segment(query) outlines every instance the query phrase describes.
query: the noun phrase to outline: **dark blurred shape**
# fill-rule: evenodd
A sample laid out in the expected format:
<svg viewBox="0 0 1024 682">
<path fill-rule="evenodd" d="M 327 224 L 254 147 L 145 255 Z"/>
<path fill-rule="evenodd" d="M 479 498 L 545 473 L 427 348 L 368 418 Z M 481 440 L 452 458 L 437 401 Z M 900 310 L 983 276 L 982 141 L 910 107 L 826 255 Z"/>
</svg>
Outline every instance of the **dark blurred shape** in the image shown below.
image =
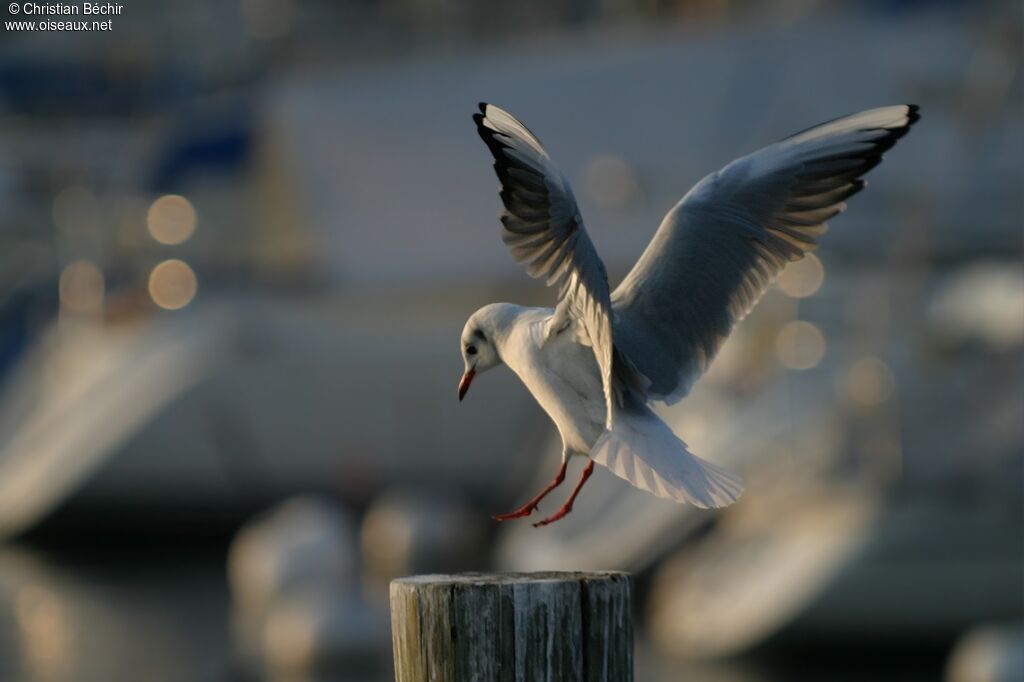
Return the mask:
<svg viewBox="0 0 1024 682">
<path fill-rule="evenodd" d="M 243 171 L 249 161 L 255 142 L 251 110 L 240 107 L 227 112 L 203 115 L 197 113 L 178 119 L 174 130 L 170 132 L 162 150 L 157 155 L 153 179 L 150 188 L 157 192 L 167 192 L 182 187 L 189 174 L 206 172 L 235 173 Z"/>
<path fill-rule="evenodd" d="M 136 681 L 142 670 L 152 682 L 179 682 L 183 680 L 225 680 L 229 674 L 227 633 L 225 615 L 228 604 L 222 576 L 207 570 L 211 561 L 217 561 L 221 551 L 199 542 L 178 543 L 174 538 L 165 537 L 148 547 L 113 544 L 103 547 L 93 542 L 92 551 L 66 551 L 7 545 L 0 547 L 0 678 L 14 682 L 76 682 L 80 680 Z"/>
<path fill-rule="evenodd" d="M 170 66 L 154 68 L 150 65 L 121 65 L 112 68 L 110 64 L 61 62 L 45 58 L 36 60 L 0 58 L 0 112 L 15 113 L 31 116 L 73 115 L 81 119 L 150 114 L 185 102 L 195 95 L 195 85 L 192 79 Z"/>
</svg>

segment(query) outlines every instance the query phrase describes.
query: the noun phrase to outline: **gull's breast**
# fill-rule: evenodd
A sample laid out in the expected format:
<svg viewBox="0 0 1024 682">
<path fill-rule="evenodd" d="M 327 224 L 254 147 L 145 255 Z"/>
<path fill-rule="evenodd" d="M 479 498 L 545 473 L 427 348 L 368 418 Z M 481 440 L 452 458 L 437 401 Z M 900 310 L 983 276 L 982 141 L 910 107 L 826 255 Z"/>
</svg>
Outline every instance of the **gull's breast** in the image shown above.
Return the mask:
<svg viewBox="0 0 1024 682">
<path fill-rule="evenodd" d="M 566 445 L 573 451 L 586 454 L 602 432 L 606 412 L 598 365 L 591 348 L 577 343 L 570 334 L 561 333 L 542 345 L 529 341 L 517 346 L 525 351 L 521 356 L 506 362 L 520 378 L 537 401 L 555 423 Z"/>
</svg>

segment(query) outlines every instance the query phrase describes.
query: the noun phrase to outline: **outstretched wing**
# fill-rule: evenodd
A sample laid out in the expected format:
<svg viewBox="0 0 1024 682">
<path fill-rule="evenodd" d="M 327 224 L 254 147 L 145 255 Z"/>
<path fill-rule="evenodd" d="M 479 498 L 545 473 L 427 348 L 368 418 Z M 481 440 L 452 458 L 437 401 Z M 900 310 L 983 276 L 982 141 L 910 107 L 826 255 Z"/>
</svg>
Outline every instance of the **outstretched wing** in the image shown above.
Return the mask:
<svg viewBox="0 0 1024 682">
<path fill-rule="evenodd" d="M 505 111 L 493 105 L 480 103 L 480 112 L 473 117 L 480 135 L 495 158 L 494 168 L 501 183 L 503 238 L 517 261 L 526 264 L 528 273 L 534 278 L 545 278 L 549 286 L 559 286 L 560 299 L 551 323 L 551 333 L 556 333 L 570 325 L 575 325 L 580 338 L 592 347 L 600 369 L 608 411 L 608 426 L 612 420 L 612 365 L 613 349 L 609 287 L 604 266 L 584 228 L 573 193 L 565 177 L 557 170 L 539 141 L 525 126 Z"/>
<path fill-rule="evenodd" d="M 879 163 L 883 153 L 893 146 L 918 118 L 916 105 L 898 105 L 871 110 L 816 126 L 743 158 L 704 178 L 668 213 L 642 257 L 611 296 L 616 317 L 615 343 L 650 381 L 649 397 L 674 402 L 682 398 L 707 367 L 735 324 L 745 316 L 784 267 L 816 246 L 816 238 L 826 231 L 826 221 L 845 209 L 845 200 L 865 187 L 861 177 Z"/>
</svg>

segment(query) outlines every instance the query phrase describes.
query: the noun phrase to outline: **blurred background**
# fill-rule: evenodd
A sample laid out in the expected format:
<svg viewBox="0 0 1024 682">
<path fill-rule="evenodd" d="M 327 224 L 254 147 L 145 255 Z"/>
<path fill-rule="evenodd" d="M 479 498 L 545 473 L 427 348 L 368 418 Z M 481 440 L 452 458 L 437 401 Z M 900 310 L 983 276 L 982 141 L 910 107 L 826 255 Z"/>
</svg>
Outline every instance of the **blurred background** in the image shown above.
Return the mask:
<svg viewBox="0 0 1024 682">
<path fill-rule="evenodd" d="M 106 32 L 27 32 L 4 26 L 0 46 L 0 679 L 33 682 L 75 680 L 387 680 L 392 676 L 387 581 L 409 573 L 470 570 L 619 569 L 634 571 L 639 681 L 839 680 L 1024 680 L 1024 202 L 1024 113 L 1021 94 L 1022 7 L 1016 0 L 745 1 L 741 0 L 228 0 L 128 3 Z M 544 530 L 489 520 L 526 500 L 557 468 L 560 446 L 553 427 L 510 371 L 482 376 L 463 405 L 455 400 L 461 325 L 476 307 L 497 300 L 548 305 L 554 296 L 519 270 L 499 240 L 497 182 L 469 117 L 481 99 L 506 107 L 536 131 L 571 182 L 614 286 L 643 249 L 664 213 L 697 180 L 736 157 L 826 119 L 884 104 L 917 102 L 923 119 L 878 168 L 811 257 L 791 267 L 732 337 L 697 390 L 663 415 L 696 453 L 743 473 L 748 490 L 740 503 L 717 514 L 673 504 L 638 491 L 599 468 L 569 518 Z"/>
</svg>

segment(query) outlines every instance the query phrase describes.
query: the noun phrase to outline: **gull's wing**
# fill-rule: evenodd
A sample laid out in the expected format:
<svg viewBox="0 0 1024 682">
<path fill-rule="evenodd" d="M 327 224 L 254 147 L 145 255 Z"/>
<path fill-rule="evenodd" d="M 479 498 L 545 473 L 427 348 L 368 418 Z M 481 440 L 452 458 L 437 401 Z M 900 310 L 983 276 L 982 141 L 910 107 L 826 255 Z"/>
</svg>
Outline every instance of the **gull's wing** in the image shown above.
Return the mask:
<svg viewBox="0 0 1024 682">
<path fill-rule="evenodd" d="M 605 268 L 584 227 L 569 183 L 557 169 L 537 138 L 521 123 L 505 111 L 493 105 L 480 103 L 480 112 L 473 117 L 480 135 L 495 159 L 494 168 L 501 183 L 503 238 L 516 260 L 525 264 L 531 277 L 546 279 L 548 285 L 560 287 L 560 300 L 550 324 L 550 334 L 574 324 L 582 341 L 592 347 L 600 369 L 608 411 L 608 426 L 612 419 L 612 363 L 613 351 L 610 295 Z"/>
<path fill-rule="evenodd" d="M 916 105 L 899 105 L 870 110 L 816 126 L 733 162 L 702 180 L 668 213 L 641 258 L 613 294 L 616 345 L 650 381 L 649 397 L 674 402 L 683 397 L 707 366 L 736 323 L 745 316 L 788 262 L 798 260 L 816 245 L 816 238 L 826 230 L 825 222 L 845 209 L 845 200 L 865 187 L 861 177 L 879 163 L 883 153 L 905 134 L 918 117 Z"/>
</svg>

